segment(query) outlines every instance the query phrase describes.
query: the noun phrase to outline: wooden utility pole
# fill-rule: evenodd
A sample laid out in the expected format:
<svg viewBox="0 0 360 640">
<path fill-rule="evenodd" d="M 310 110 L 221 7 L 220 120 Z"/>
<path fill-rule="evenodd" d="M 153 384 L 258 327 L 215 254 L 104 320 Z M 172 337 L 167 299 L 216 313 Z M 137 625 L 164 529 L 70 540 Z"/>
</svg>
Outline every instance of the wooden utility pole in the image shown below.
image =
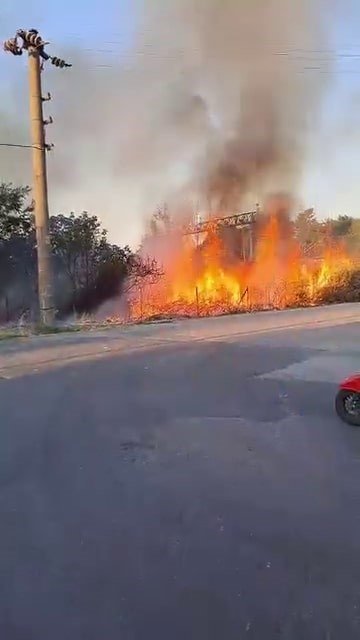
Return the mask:
<svg viewBox="0 0 360 640">
<path fill-rule="evenodd" d="M 52 123 L 52 119 L 44 120 L 43 113 L 43 104 L 44 100 L 50 99 L 50 94 L 47 99 L 42 96 L 41 75 L 43 61 L 50 60 L 53 65 L 63 68 L 71 66 L 61 59 L 49 56 L 43 48 L 46 44 L 35 29 L 29 31 L 18 30 L 15 37 L 4 43 L 4 50 L 15 55 L 21 55 L 25 49 L 28 53 L 30 122 L 33 172 L 33 190 L 37 251 L 38 283 L 38 292 L 40 319 L 41 324 L 51 326 L 55 318 L 51 248 L 49 232 L 49 214 L 46 164 L 46 151 L 52 147 L 46 144 L 45 135 L 45 125 Z"/>
</svg>

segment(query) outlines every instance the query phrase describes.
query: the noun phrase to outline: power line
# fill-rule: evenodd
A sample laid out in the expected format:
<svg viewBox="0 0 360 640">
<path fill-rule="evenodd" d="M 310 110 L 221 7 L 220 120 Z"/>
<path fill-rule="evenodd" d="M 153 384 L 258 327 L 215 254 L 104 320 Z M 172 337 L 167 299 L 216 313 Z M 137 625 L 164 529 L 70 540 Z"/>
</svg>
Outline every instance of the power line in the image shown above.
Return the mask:
<svg viewBox="0 0 360 640">
<path fill-rule="evenodd" d="M 303 67 L 293 70 L 292 73 L 293 75 L 300 74 L 306 74 L 311 75 L 322 74 L 338 76 L 347 75 L 356 75 L 360 73 L 360 67 L 357 69 L 329 69 L 318 67 L 313 66 L 309 67 Z M 83 67 L 83 70 L 91 72 L 93 71 L 110 70 L 118 70 L 129 71 L 133 72 L 134 70 L 131 66 L 119 64 L 104 63 L 102 64 L 97 64 L 87 67 Z M 182 73 L 180 69 L 179 73 Z"/>
<path fill-rule="evenodd" d="M 286 57 L 293 59 L 302 59 L 302 56 L 306 54 L 312 58 L 322 56 L 327 56 L 330 58 L 320 58 L 323 59 L 354 58 L 360 58 L 360 50 L 357 46 L 355 51 L 350 51 L 335 49 L 308 49 L 302 48 L 284 49 L 286 48 L 273 49 L 259 48 L 255 47 L 250 49 L 241 49 L 241 53 L 251 53 L 255 51 L 264 55 Z M 142 49 L 132 50 L 125 52 L 112 48 L 116 44 L 121 45 L 121 43 L 103 41 L 100 48 L 88 47 L 81 47 L 78 52 L 95 53 L 104 53 L 120 55 L 122 58 L 127 57 L 135 58 L 144 56 L 168 59 L 177 58 L 179 53 L 188 53 L 189 49 L 181 48 L 172 53 L 160 53 L 156 51 L 152 45 L 144 45 Z M 199 53 L 200 50 L 195 48 L 191 53 Z M 109 48 L 105 45 L 111 45 Z"/>
<path fill-rule="evenodd" d="M 289 62 L 295 63 L 296 68 L 294 73 L 308 71 L 321 71 L 325 73 L 347 74 L 357 73 L 357 70 L 342 68 L 327 69 L 329 65 L 347 61 L 360 62 L 360 51 L 358 47 L 353 51 L 330 49 L 315 49 L 297 48 L 268 50 L 264 49 L 257 50 L 244 49 L 242 53 L 251 55 L 254 51 L 263 58 L 272 57 Z M 125 69 L 130 68 L 140 60 L 157 61 L 172 61 L 176 62 L 181 61 L 182 56 L 186 55 L 187 51 L 183 47 L 176 51 L 158 52 L 150 45 L 146 45 L 140 50 L 119 51 L 112 47 L 106 48 L 106 44 L 117 44 L 109 42 L 102 42 L 99 48 L 84 47 L 79 49 L 79 54 L 83 53 L 88 56 L 101 58 L 98 60 L 88 60 L 89 64 L 82 68 L 88 71 L 103 69 Z M 299 67 L 298 62 L 309 63 L 311 67 Z M 200 53 L 199 49 L 195 48 L 191 51 L 195 54 Z M 118 56 L 118 60 L 114 61 L 114 56 Z M 319 68 L 314 66 L 319 64 Z"/>
<path fill-rule="evenodd" d="M 34 149 L 38 149 L 42 150 L 44 148 L 34 145 L 30 145 L 11 143 L 0 143 L 0 147 L 10 147 L 15 148 Z"/>
</svg>

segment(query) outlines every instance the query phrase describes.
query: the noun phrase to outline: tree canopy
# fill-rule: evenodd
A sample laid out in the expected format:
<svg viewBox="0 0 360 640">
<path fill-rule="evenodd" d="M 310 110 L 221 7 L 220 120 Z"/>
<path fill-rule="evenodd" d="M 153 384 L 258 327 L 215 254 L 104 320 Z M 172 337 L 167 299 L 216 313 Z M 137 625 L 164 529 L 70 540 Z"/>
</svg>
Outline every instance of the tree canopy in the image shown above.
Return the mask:
<svg viewBox="0 0 360 640">
<path fill-rule="evenodd" d="M 0 183 L 0 241 L 5 241 L 15 236 L 23 236 L 29 233 L 32 223 L 32 218 L 31 213 L 32 209 L 32 205 L 27 203 L 30 192 L 30 187 L 17 187 L 9 183 Z"/>
<path fill-rule="evenodd" d="M 107 233 L 97 216 L 83 211 L 79 216 L 72 212 L 68 215 L 61 214 L 50 217 L 49 227 L 55 276 L 55 301 L 60 313 L 66 314 L 74 310 L 81 312 L 92 311 L 108 298 L 121 293 L 127 280 L 138 281 L 148 276 L 153 267 L 127 246 L 121 247 L 108 241 Z M 37 272 L 36 267 L 36 243 L 29 187 L 17 187 L 7 183 L 0 183 L 0 317 L 16 315 L 36 305 Z"/>
</svg>

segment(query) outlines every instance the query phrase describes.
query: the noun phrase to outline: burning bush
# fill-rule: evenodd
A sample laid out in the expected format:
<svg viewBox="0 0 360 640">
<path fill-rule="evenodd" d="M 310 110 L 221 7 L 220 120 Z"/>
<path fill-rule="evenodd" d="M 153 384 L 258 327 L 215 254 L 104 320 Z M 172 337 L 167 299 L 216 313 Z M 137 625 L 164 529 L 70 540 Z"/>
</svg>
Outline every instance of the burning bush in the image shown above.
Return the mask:
<svg viewBox="0 0 360 640">
<path fill-rule="evenodd" d="M 305 256 L 295 236 L 292 223 L 284 210 L 276 209 L 272 204 L 260 225 L 252 260 L 244 261 L 229 259 L 226 244 L 216 228 L 208 230 L 207 236 L 200 246 L 185 237 L 178 243 L 165 267 L 164 276 L 146 290 L 141 290 L 141 303 L 137 296 L 132 304 L 132 315 L 134 319 L 164 316 L 204 316 L 264 309 L 278 309 L 360 299 L 360 272 L 356 270 L 356 265 L 339 242 L 329 241 L 321 248 L 321 255 L 311 259 Z M 165 234 L 162 242 L 168 242 Z"/>
</svg>

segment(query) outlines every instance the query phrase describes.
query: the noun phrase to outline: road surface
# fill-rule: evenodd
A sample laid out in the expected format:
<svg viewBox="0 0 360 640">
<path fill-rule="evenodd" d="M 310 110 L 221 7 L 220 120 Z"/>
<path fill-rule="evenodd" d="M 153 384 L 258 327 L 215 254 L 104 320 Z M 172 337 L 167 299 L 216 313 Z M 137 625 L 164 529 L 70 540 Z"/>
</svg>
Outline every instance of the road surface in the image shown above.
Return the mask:
<svg viewBox="0 0 360 640">
<path fill-rule="evenodd" d="M 360 368 L 360 304 L 324 308 L 221 318 L 2 342 L 0 348 L 1 445 L 0 450 L 0 637 L 6 640 L 237 640 L 245 639 L 352 640 L 360 638 L 360 431 L 340 424 L 332 411 L 337 379 Z"/>
</svg>

